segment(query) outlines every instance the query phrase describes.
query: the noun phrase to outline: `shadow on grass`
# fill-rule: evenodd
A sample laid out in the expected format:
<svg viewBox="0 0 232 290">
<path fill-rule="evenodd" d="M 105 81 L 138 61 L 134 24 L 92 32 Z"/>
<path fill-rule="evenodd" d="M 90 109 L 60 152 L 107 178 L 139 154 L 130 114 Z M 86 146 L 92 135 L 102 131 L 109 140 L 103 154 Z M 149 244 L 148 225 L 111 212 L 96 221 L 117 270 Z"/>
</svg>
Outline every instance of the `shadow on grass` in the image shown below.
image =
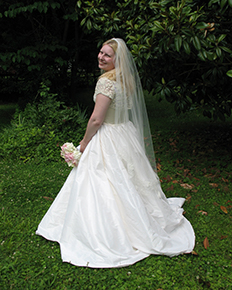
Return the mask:
<svg viewBox="0 0 232 290">
<path fill-rule="evenodd" d="M 203 116 L 202 112 L 199 110 L 193 110 L 184 114 L 177 116 L 172 105 L 166 101 L 159 102 L 148 97 L 146 100 L 151 129 L 152 134 L 154 138 L 154 146 L 157 156 L 164 151 L 170 151 L 172 158 L 189 159 L 197 159 L 201 163 L 205 160 L 207 167 L 219 164 L 223 168 L 230 166 L 232 162 L 232 150 L 231 146 L 232 142 L 232 117 L 228 118 L 223 122 L 219 120 L 213 121 Z"/>
<path fill-rule="evenodd" d="M 0 130 L 6 126 L 9 125 L 15 111 L 17 105 L 13 103 L 11 104 L 0 104 Z"/>
</svg>

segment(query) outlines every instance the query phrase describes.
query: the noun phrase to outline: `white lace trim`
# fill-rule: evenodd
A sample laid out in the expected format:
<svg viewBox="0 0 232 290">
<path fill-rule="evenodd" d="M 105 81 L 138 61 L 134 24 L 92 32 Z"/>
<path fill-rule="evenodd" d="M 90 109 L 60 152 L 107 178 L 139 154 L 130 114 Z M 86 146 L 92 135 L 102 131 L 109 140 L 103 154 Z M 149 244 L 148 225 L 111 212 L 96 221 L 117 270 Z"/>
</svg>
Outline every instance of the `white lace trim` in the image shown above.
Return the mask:
<svg viewBox="0 0 232 290">
<path fill-rule="evenodd" d="M 115 81 L 109 80 L 108 78 L 104 77 L 103 77 L 99 79 L 96 85 L 94 96 L 93 97 L 95 103 L 96 99 L 96 98 L 98 94 L 102 94 L 112 99 L 112 101 L 111 106 L 115 101 Z"/>
<path fill-rule="evenodd" d="M 98 94 L 102 94 L 110 98 L 112 101 L 110 105 L 111 108 L 115 109 L 117 105 L 118 108 L 122 108 L 125 106 L 125 102 L 123 96 L 123 95 L 120 90 L 120 88 L 117 88 L 116 82 L 108 79 L 109 78 L 103 77 L 99 79 L 96 85 L 96 86 L 93 98 L 95 103 L 95 101 Z M 132 107 L 131 106 L 131 99 L 130 101 L 130 105 L 128 101 L 128 108 Z M 116 92 L 117 94 L 117 99 L 116 96 Z"/>
</svg>

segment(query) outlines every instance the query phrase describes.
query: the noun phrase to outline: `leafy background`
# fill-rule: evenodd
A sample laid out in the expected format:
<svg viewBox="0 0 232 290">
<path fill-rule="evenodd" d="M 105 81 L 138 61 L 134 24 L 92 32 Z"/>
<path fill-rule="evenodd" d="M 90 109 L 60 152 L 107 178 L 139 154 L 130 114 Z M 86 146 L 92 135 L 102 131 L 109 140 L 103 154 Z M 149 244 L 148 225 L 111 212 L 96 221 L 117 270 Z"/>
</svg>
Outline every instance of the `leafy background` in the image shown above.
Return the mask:
<svg viewBox="0 0 232 290">
<path fill-rule="evenodd" d="M 78 88 L 93 85 L 98 77 L 96 58 L 98 49 L 106 39 L 113 37 L 121 37 L 126 41 L 136 61 L 144 87 L 150 92 L 154 90 L 154 98 L 164 99 L 173 104 L 177 113 L 186 112 L 194 108 L 199 108 L 205 117 L 224 120 L 231 115 L 232 102 L 231 98 L 232 84 L 231 80 L 232 72 L 232 38 L 231 34 L 232 20 L 232 0 L 213 0 L 209 1 L 189 0 L 174 1 L 170 0 L 154 1 L 144 1 L 132 0 L 122 1 L 114 0 L 110 1 L 102 0 L 84 1 L 68 0 L 30 1 L 26 0 L 20 1 L 13 0 L 0 2 L 0 19 L 2 31 L 0 35 L 0 91 L 2 100 L 18 100 L 22 107 L 32 100 L 42 82 L 49 80 L 51 84 L 51 92 L 60 94 L 55 97 L 69 105 L 77 102 L 81 106 L 85 101 Z"/>
</svg>

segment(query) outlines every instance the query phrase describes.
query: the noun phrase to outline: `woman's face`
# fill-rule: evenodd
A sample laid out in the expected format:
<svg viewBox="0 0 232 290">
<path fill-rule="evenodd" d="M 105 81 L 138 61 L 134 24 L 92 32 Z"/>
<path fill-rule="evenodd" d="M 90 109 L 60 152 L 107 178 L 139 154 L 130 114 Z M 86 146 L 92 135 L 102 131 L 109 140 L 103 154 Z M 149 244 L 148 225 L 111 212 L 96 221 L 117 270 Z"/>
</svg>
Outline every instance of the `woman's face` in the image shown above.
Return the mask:
<svg viewBox="0 0 232 290">
<path fill-rule="evenodd" d="M 115 68 L 114 62 L 115 56 L 115 54 L 113 50 L 110 46 L 106 44 L 101 49 L 98 55 L 98 64 L 99 68 L 107 72 Z"/>
</svg>

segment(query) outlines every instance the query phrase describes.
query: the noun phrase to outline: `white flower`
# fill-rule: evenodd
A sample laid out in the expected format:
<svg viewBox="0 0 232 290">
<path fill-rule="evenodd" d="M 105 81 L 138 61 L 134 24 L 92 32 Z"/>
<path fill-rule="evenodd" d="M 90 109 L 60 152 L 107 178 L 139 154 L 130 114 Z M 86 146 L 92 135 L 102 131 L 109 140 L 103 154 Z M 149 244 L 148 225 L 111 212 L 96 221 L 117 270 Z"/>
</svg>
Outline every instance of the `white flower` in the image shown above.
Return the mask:
<svg viewBox="0 0 232 290">
<path fill-rule="evenodd" d="M 74 143 L 66 143 L 61 146 L 61 157 L 63 157 L 69 166 L 74 167 L 76 167 L 78 164 L 82 154 L 81 153 L 73 144 Z"/>
</svg>

